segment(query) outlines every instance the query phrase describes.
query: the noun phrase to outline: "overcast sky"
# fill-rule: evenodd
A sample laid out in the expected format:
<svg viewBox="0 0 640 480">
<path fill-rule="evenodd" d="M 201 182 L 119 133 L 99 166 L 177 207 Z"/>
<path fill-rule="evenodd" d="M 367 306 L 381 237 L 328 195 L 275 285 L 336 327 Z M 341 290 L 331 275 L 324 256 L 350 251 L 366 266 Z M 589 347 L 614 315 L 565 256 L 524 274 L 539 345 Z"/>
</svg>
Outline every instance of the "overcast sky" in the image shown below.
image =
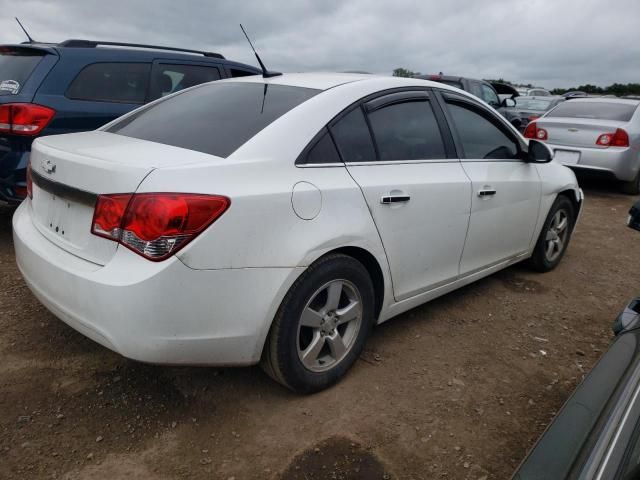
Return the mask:
<svg viewBox="0 0 640 480">
<path fill-rule="evenodd" d="M 234 60 L 256 64 L 238 26 L 242 21 L 269 69 L 285 71 L 333 71 L 356 70 L 390 74 L 395 67 L 402 67 L 425 73 L 443 73 L 483 78 L 500 78 L 547 87 L 567 87 L 587 83 L 604 86 L 612 83 L 640 82 L 640 0 L 620 0 L 608 2 L 600 0 L 396 0 L 384 2 L 372 0 L 268 0 L 264 1 L 198 0 L 0 0 L 0 43 L 20 42 L 25 39 L 12 17 L 18 16 L 35 40 L 57 42 L 69 38 L 82 38 L 156 44 L 217 51 Z"/>
</svg>

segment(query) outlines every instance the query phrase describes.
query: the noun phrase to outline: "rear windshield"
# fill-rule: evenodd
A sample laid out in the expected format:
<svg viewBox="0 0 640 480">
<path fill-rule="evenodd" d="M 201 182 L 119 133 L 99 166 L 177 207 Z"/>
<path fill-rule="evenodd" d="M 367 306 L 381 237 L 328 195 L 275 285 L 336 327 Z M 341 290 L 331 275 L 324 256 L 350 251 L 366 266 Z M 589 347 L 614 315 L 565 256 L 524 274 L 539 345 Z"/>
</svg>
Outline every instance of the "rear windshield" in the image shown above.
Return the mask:
<svg viewBox="0 0 640 480">
<path fill-rule="evenodd" d="M 637 104 L 633 104 L 606 102 L 590 102 L 569 100 L 559 105 L 546 116 L 551 117 L 581 118 L 620 121 L 626 122 L 630 120 L 637 108 Z"/>
<path fill-rule="evenodd" d="M 198 151 L 226 158 L 247 141 L 275 120 L 293 108 L 317 94 L 320 90 L 288 86 L 257 83 L 217 82 L 203 85 L 168 98 L 148 108 L 144 108 L 110 127 L 106 130 L 112 133 Z"/>
<path fill-rule="evenodd" d="M 5 95 L 18 94 L 25 83 L 36 66 L 43 57 L 45 53 L 31 49 L 24 49 L 16 48 L 8 49 L 0 47 L 0 95 Z"/>
<path fill-rule="evenodd" d="M 463 89 L 463 87 L 461 83 L 457 81 L 451 80 L 445 80 L 442 79 L 438 80 L 435 81 L 439 81 L 437 82 L 442 83 L 456 88 Z"/>
<path fill-rule="evenodd" d="M 531 98 L 521 96 L 514 99 L 518 108 L 520 108 L 537 111 L 546 111 L 549 107 L 552 101 L 552 100 L 539 99 Z"/>
</svg>

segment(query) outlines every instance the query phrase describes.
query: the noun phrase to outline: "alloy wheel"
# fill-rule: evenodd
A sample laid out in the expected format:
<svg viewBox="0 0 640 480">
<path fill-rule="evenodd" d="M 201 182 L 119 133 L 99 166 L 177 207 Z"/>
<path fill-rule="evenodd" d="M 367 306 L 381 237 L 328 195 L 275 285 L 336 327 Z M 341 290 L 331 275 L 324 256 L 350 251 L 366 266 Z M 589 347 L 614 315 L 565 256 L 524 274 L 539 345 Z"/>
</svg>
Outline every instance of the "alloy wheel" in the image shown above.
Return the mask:
<svg viewBox="0 0 640 480">
<path fill-rule="evenodd" d="M 554 215 L 547 231 L 545 238 L 545 256 L 548 262 L 553 262 L 561 255 L 568 237 L 569 229 L 569 223 L 567 210 L 559 209 Z"/>
<path fill-rule="evenodd" d="M 361 295 L 355 285 L 346 280 L 333 280 L 320 287 L 311 297 L 303 310 L 298 323 L 297 348 L 299 359 L 307 369 L 316 372 L 323 372 L 334 367 L 347 356 L 355 343 L 362 323 L 363 311 Z"/>
</svg>

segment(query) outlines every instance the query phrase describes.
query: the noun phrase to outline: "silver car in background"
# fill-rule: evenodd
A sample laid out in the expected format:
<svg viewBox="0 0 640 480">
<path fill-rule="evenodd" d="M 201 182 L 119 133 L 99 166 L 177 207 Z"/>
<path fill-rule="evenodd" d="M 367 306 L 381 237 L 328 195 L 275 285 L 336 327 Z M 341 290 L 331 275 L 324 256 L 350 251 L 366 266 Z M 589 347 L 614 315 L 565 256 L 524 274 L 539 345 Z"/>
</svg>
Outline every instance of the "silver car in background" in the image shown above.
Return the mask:
<svg viewBox="0 0 640 480">
<path fill-rule="evenodd" d="M 594 173 L 612 177 L 622 182 L 622 189 L 625 193 L 634 194 L 640 193 L 640 107 L 640 100 L 598 97 L 573 99 L 562 103 L 538 119 L 528 124 L 524 134 L 528 138 L 532 138 L 546 142 L 555 151 L 555 160 L 580 172 Z"/>
</svg>

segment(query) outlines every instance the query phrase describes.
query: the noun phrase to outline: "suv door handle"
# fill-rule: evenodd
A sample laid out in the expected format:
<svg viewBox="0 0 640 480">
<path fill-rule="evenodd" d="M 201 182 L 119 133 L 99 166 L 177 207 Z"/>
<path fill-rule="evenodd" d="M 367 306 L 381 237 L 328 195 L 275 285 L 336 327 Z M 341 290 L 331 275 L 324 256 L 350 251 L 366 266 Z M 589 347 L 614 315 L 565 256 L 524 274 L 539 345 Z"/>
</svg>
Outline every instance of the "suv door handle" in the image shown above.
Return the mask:
<svg viewBox="0 0 640 480">
<path fill-rule="evenodd" d="M 483 189 L 478 192 L 478 196 L 482 198 L 482 197 L 486 197 L 495 195 L 498 192 L 494 189 Z"/>
<path fill-rule="evenodd" d="M 398 203 L 405 203 L 409 201 L 411 196 L 407 195 L 387 195 L 381 197 L 380 203 L 385 205 L 389 204 Z"/>
</svg>

